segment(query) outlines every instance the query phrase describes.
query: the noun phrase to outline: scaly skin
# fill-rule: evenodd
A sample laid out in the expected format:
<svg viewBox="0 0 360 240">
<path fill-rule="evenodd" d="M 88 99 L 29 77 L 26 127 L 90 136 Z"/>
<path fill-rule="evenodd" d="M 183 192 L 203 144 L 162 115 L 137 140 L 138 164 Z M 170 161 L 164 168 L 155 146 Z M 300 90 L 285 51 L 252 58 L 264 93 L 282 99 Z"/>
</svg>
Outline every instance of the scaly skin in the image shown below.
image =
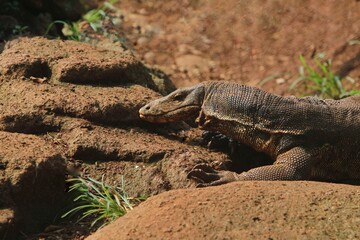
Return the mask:
<svg viewBox="0 0 360 240">
<path fill-rule="evenodd" d="M 139 110 L 140 117 L 147 121 L 159 123 L 181 121 L 196 117 L 196 121 L 200 128 L 221 133 L 236 140 L 268 154 L 274 159 L 273 165 L 255 168 L 240 174 L 227 171 L 217 171 L 203 164 L 195 166 L 189 173 L 189 177 L 201 182 L 203 186 L 216 185 L 239 180 L 300 180 L 319 179 L 332 181 L 353 180 L 360 180 L 360 96 L 351 97 L 341 100 L 323 100 L 313 97 L 302 98 L 277 96 L 256 88 L 234 83 L 224 82 L 205 82 L 195 86 L 177 90 L 167 96 L 149 103 Z"/>
</svg>

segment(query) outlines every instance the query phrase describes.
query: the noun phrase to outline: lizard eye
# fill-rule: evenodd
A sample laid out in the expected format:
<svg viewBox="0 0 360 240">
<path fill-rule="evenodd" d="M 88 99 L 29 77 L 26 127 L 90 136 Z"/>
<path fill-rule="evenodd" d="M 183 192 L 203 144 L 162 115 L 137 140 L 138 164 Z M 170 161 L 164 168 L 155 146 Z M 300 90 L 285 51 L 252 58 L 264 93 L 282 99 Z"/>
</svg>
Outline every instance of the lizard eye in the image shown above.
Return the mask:
<svg viewBox="0 0 360 240">
<path fill-rule="evenodd" d="M 187 96 L 183 94 L 177 94 L 175 95 L 174 95 L 173 99 L 176 101 L 180 101 L 185 100 L 183 99 Z"/>
</svg>

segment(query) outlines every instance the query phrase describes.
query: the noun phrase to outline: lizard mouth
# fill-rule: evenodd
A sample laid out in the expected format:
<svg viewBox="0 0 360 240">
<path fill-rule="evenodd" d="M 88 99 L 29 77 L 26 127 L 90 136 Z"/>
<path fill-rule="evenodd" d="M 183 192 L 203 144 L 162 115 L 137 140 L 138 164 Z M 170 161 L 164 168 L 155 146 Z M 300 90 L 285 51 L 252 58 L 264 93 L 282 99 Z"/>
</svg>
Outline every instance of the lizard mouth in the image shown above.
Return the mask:
<svg viewBox="0 0 360 240">
<path fill-rule="evenodd" d="M 193 114 L 194 112 L 199 111 L 199 106 L 195 105 L 187 105 L 189 106 L 180 107 L 176 109 L 170 111 L 164 112 L 163 111 L 158 113 L 147 113 L 142 109 L 140 109 L 139 114 L 140 118 L 147 121 L 157 123 L 162 123 L 175 122 L 185 120 Z"/>
</svg>

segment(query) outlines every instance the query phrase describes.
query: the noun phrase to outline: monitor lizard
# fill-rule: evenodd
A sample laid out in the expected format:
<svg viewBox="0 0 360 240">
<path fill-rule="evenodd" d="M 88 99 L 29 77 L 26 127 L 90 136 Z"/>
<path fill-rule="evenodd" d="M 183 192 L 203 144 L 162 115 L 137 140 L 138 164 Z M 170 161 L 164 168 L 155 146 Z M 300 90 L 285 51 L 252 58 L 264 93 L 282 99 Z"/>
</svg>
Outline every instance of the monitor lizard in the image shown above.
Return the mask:
<svg viewBox="0 0 360 240">
<path fill-rule="evenodd" d="M 267 153 L 275 162 L 271 165 L 258 167 L 239 174 L 231 171 L 218 171 L 205 164 L 198 164 L 188 173 L 188 177 L 197 180 L 201 186 L 211 186 L 241 180 L 322 180 L 329 181 L 360 180 L 360 96 L 354 96 L 339 100 L 328 99 L 324 100 L 314 97 L 299 98 L 292 96 L 280 96 L 272 94 L 257 88 L 235 83 L 220 81 L 207 81 L 191 87 L 181 88 L 162 98 L 152 101 L 139 110 L 140 118 L 150 122 L 160 123 L 181 121 L 195 119 L 198 126 L 202 129 L 221 133 L 240 142 L 250 146 L 256 150 Z"/>
</svg>

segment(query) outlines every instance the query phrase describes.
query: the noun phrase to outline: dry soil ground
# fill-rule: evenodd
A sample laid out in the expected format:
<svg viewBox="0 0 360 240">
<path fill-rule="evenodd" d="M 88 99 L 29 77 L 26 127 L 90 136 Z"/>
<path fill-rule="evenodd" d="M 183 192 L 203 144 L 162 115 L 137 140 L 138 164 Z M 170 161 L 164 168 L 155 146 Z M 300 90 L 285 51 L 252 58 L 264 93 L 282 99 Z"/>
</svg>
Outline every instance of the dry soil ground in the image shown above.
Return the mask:
<svg viewBox="0 0 360 240">
<path fill-rule="evenodd" d="M 180 188 L 194 188 L 194 183 L 186 179 L 186 173 L 197 163 L 207 162 L 216 168 L 233 168 L 247 159 L 242 159 L 238 163 L 230 162 L 228 154 L 210 150 L 201 143 L 201 131 L 187 129 L 185 125 L 151 125 L 141 122 L 137 114 L 139 107 L 163 93 L 175 89 L 163 75 L 157 76 L 141 62 L 158 67 L 169 74 L 176 86 L 187 86 L 204 80 L 229 80 L 256 86 L 280 94 L 290 94 L 288 87 L 298 76 L 299 54 L 303 54 L 310 62 L 320 52 L 334 61 L 335 71 L 342 75 L 349 75 L 359 83 L 360 71 L 360 45 L 355 43 L 360 39 L 360 2 L 355 0 L 337 1 L 287 1 L 273 0 L 261 1 L 231 0 L 224 2 L 211 0 L 155 1 L 131 1 L 123 0 L 116 5 L 123 13 L 122 29 L 127 37 L 130 50 L 126 51 L 120 47 L 94 47 L 89 44 L 39 38 L 25 38 L 9 42 L 0 56 L 0 195 L 0 233 L 10 239 L 21 229 L 22 235 L 34 239 L 84 239 L 90 230 L 82 227 L 64 227 L 53 220 L 63 206 L 66 168 L 99 179 L 103 174 L 107 183 L 118 184 L 124 174 L 130 195 L 155 195 L 128 215 L 94 235 L 91 239 L 171 239 L 197 238 L 210 239 L 279 239 L 283 238 L 353 239 L 360 238 L 359 186 L 312 182 L 262 182 L 236 183 L 212 188 L 180 190 Z M 50 225 L 55 227 L 39 235 L 28 235 L 36 230 L 44 229 Z M 240 158 L 246 154 L 240 152 Z"/>
<path fill-rule="evenodd" d="M 137 53 L 146 63 L 154 64 L 165 70 L 171 77 L 176 86 L 187 86 L 202 81 L 211 79 L 215 80 L 224 79 L 259 86 L 267 90 L 281 94 L 289 94 L 288 87 L 298 76 L 299 54 L 303 55 L 310 63 L 317 54 L 324 53 L 327 60 L 332 58 L 336 72 L 346 73 L 358 80 L 360 76 L 360 71 L 358 67 L 360 63 L 360 44 L 351 44 L 351 40 L 360 40 L 360 1 L 350 0 L 340 2 L 335 0 L 325 1 L 310 0 L 304 1 L 254 0 L 231 0 L 224 2 L 213 0 L 153 1 L 131 1 L 123 0 L 118 5 L 124 12 L 124 23 L 127 34 Z M 262 86 L 258 83 L 269 77 L 274 78 Z M 354 71 L 349 73 L 345 69 Z"/>
</svg>

